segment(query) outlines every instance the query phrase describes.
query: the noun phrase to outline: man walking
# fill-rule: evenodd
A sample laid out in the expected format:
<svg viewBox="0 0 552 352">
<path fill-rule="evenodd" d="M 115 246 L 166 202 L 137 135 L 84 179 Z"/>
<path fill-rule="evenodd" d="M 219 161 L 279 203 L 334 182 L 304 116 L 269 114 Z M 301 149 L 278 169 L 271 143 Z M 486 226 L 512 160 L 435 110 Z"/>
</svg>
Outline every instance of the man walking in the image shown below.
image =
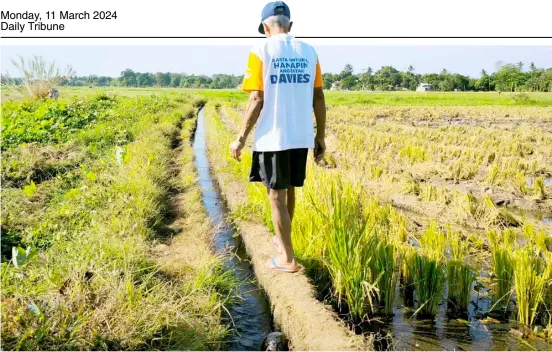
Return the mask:
<svg viewBox="0 0 552 352">
<path fill-rule="evenodd" d="M 326 112 L 321 71 L 316 52 L 311 46 L 293 37 L 289 34 L 292 25 L 289 7 L 282 1 L 268 3 L 263 10 L 258 31 L 266 36 L 266 40 L 250 52 L 242 89 L 250 94 L 245 113 L 243 124 L 236 139 L 230 146 L 230 154 L 239 161 L 241 153 L 248 135 L 258 120 L 254 137 L 252 166 L 249 182 L 262 182 L 266 186 L 271 207 L 272 219 L 277 236 L 274 241 L 279 254 L 267 263 L 267 268 L 278 271 L 293 272 L 298 270 L 291 239 L 291 226 L 295 205 L 295 188 L 304 186 L 308 148 L 314 148 L 314 157 L 317 162 L 323 157 L 325 150 L 325 128 Z M 313 110 L 316 120 L 316 136 L 312 116 Z"/>
</svg>

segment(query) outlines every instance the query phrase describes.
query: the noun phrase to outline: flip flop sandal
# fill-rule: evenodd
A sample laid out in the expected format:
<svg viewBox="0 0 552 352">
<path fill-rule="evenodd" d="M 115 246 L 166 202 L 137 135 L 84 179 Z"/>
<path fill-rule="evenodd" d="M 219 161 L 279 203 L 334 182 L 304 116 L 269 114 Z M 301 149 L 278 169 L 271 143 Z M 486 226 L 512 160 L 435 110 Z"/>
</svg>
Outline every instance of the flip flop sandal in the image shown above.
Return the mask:
<svg viewBox="0 0 552 352">
<path fill-rule="evenodd" d="M 275 260 L 275 258 L 271 258 L 271 266 L 265 266 L 266 268 L 270 270 L 277 271 L 293 273 L 299 271 L 299 266 L 294 270 L 279 266 L 277 264 Z"/>
<path fill-rule="evenodd" d="M 273 244 L 276 248 L 277 252 L 280 254 L 284 253 L 283 252 L 280 247 L 278 240 L 276 236 L 275 235 L 272 239 Z"/>
</svg>

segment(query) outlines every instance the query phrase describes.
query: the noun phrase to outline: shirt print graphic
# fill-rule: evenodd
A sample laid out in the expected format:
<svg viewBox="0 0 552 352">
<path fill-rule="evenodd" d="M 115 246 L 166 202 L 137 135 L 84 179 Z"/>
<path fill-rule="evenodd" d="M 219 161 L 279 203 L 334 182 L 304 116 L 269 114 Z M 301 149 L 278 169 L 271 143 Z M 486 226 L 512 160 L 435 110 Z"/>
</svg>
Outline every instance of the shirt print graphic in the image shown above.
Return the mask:
<svg viewBox="0 0 552 352">
<path fill-rule="evenodd" d="M 309 60 L 305 58 L 292 58 L 278 57 L 276 58 L 272 58 L 271 63 L 271 72 L 275 71 L 280 74 L 270 74 L 270 83 L 273 84 L 302 83 L 309 83 L 312 76 L 304 71 L 309 72 L 308 68 L 310 64 Z"/>
</svg>

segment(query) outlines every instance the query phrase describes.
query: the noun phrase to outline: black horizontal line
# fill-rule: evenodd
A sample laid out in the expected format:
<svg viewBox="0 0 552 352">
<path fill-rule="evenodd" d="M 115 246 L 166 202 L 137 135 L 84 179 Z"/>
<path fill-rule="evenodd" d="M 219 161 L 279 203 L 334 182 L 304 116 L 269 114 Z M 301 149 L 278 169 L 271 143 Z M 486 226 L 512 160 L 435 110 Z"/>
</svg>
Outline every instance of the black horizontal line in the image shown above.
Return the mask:
<svg viewBox="0 0 552 352">
<path fill-rule="evenodd" d="M 266 38 L 263 36 L 1 36 L 2 39 L 261 39 Z M 298 39 L 552 39 L 552 36 L 297 36 Z"/>
</svg>

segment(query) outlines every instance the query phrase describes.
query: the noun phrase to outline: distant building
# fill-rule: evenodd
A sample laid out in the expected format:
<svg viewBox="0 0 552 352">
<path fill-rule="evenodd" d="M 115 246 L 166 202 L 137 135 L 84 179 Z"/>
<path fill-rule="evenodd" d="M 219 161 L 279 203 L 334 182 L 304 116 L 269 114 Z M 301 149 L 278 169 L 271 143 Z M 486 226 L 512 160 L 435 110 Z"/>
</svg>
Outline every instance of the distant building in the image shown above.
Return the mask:
<svg viewBox="0 0 552 352">
<path fill-rule="evenodd" d="M 333 82 L 331 87 L 330 90 L 340 90 L 341 88 L 341 83 L 340 81 L 337 81 Z"/>
<path fill-rule="evenodd" d="M 432 88 L 431 84 L 427 83 L 420 83 L 416 89 L 416 91 L 423 91 L 421 92 L 431 91 L 432 89 Z"/>
</svg>

